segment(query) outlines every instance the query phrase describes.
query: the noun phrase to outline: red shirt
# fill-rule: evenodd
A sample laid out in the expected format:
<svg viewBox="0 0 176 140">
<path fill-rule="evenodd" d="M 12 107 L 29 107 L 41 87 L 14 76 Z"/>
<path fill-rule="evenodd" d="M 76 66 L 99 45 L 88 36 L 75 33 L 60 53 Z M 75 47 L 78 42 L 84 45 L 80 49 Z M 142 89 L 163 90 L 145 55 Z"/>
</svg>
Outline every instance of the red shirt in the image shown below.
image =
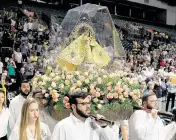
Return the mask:
<svg viewBox="0 0 176 140">
<path fill-rule="evenodd" d="M 164 67 L 165 65 L 164 61 L 160 61 L 160 66 Z"/>
</svg>

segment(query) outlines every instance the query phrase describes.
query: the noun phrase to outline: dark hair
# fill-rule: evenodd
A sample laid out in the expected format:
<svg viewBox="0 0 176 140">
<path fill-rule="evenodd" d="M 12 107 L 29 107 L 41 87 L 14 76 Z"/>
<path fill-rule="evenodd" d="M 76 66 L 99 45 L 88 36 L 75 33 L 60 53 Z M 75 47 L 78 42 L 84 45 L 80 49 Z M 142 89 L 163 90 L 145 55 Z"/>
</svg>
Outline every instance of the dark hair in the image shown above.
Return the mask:
<svg viewBox="0 0 176 140">
<path fill-rule="evenodd" d="M 75 104 L 77 104 L 77 98 L 85 99 L 89 94 L 86 92 L 76 92 L 72 93 L 69 97 L 69 101 L 70 105 Z"/>
<path fill-rule="evenodd" d="M 150 92 L 146 93 L 146 94 L 142 96 L 142 104 L 147 101 L 149 100 L 147 99 L 151 96 L 156 95 L 154 92 Z"/>
<path fill-rule="evenodd" d="M 21 81 L 20 87 L 23 83 L 29 83 L 29 81 L 28 80 L 25 80 Z"/>
<path fill-rule="evenodd" d="M 42 93 L 42 90 L 40 89 L 36 89 L 38 90 L 34 90 L 32 93 L 32 95 L 34 98 L 37 93 Z"/>
</svg>

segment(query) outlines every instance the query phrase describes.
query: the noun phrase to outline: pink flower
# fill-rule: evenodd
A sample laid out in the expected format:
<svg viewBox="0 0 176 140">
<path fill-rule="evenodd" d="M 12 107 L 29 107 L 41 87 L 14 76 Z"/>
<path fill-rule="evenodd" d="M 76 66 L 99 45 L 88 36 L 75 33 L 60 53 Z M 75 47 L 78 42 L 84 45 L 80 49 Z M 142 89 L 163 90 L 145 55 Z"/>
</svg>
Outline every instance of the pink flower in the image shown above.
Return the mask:
<svg viewBox="0 0 176 140">
<path fill-rule="evenodd" d="M 97 85 L 97 82 L 95 82 L 93 83 L 94 87 Z"/>
<path fill-rule="evenodd" d="M 90 92 L 92 94 L 96 93 L 95 92 L 95 89 L 91 89 Z"/>
<path fill-rule="evenodd" d="M 100 92 L 96 92 L 95 95 L 95 97 L 100 97 Z"/>
<path fill-rule="evenodd" d="M 64 104 L 68 103 L 69 99 L 66 95 L 63 99 L 63 104 Z"/>
<path fill-rule="evenodd" d="M 113 94 L 112 93 L 108 93 L 107 95 L 107 99 L 113 99 Z"/>
<path fill-rule="evenodd" d="M 114 99 L 118 99 L 118 94 L 116 93 L 113 94 Z"/>
<path fill-rule="evenodd" d="M 66 103 L 65 106 L 66 109 L 70 109 L 71 107 L 69 103 Z"/>
<path fill-rule="evenodd" d="M 128 92 L 124 92 L 123 95 L 124 93 L 124 97 L 128 97 L 129 96 Z"/>
<path fill-rule="evenodd" d="M 87 97 L 91 102 L 91 98 L 92 98 L 89 94 Z"/>
<path fill-rule="evenodd" d="M 70 80 L 71 78 L 70 74 L 69 76 L 68 74 L 66 77 L 67 80 Z"/>
<path fill-rule="evenodd" d="M 45 94 L 46 92 L 46 90 L 44 89 L 42 89 L 42 94 Z"/>
<path fill-rule="evenodd" d="M 97 103 L 98 101 L 97 97 L 96 99 L 95 97 L 93 100 L 94 103 Z"/>
<path fill-rule="evenodd" d="M 112 90 L 112 86 L 110 84 L 108 87 L 107 85 L 107 90 L 110 91 Z"/>
<path fill-rule="evenodd" d="M 119 88 L 117 92 L 119 94 L 121 94 L 123 90 L 122 88 Z"/>
</svg>

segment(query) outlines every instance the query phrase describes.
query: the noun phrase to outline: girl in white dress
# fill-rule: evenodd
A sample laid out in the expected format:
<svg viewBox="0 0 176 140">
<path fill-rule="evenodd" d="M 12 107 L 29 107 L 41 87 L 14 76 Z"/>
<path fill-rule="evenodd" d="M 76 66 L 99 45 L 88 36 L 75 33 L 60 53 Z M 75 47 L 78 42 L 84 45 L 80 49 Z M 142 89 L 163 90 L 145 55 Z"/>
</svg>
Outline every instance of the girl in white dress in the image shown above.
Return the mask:
<svg viewBox="0 0 176 140">
<path fill-rule="evenodd" d="M 5 106 L 6 102 L 6 96 L 4 91 L 2 90 L 0 90 L 0 140 L 7 140 L 7 130 L 8 122 L 10 115 L 8 108 L 6 108 L 6 104 Z"/>
<path fill-rule="evenodd" d="M 23 105 L 21 113 L 21 118 L 20 125 L 16 125 L 16 126 L 13 130 L 10 136 L 9 140 L 50 140 L 51 133 L 50 132 L 49 127 L 45 124 L 40 122 L 39 115 L 39 106 L 37 101 L 33 98 L 28 98 L 30 99 L 26 99 Z"/>
</svg>

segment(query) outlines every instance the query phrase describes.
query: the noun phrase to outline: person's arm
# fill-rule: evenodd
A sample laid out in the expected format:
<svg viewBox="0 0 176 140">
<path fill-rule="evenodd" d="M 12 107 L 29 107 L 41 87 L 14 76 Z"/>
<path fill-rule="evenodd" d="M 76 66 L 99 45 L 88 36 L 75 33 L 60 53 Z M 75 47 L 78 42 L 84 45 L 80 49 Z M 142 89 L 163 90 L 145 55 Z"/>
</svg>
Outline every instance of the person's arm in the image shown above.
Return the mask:
<svg viewBox="0 0 176 140">
<path fill-rule="evenodd" d="M 17 68 L 15 62 L 13 60 L 12 63 L 15 69 Z"/>
<path fill-rule="evenodd" d="M 129 121 L 126 120 L 122 121 L 121 125 L 120 126 L 120 127 L 122 134 L 123 140 L 128 140 L 128 136 L 129 138 L 128 133 L 128 122 Z"/>
<path fill-rule="evenodd" d="M 128 140 L 128 127 L 126 126 L 121 126 L 121 128 L 122 136 L 123 140 Z"/>
</svg>

